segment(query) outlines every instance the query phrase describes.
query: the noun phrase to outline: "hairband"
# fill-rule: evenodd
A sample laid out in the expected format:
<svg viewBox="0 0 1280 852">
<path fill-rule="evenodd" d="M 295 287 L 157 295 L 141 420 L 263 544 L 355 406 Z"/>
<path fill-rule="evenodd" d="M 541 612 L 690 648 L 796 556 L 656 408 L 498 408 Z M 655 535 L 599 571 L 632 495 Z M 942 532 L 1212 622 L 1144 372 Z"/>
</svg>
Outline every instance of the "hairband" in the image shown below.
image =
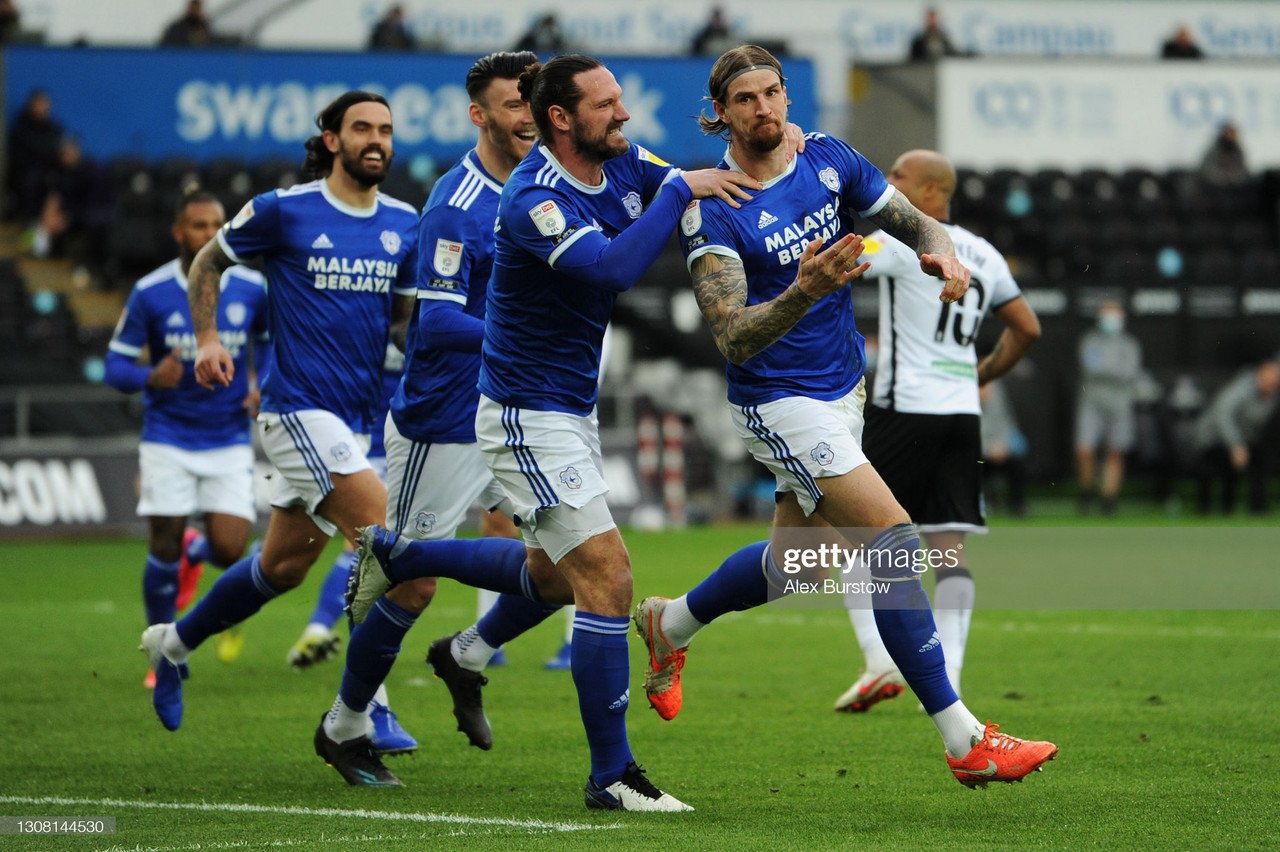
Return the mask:
<svg viewBox="0 0 1280 852">
<path fill-rule="evenodd" d="M 727 93 L 727 90 L 730 84 L 739 77 L 747 73 L 757 70 L 771 70 L 778 74 L 780 80 L 785 82 L 779 69 L 773 65 L 769 64 L 753 64 L 737 71 L 731 75 L 723 82 L 715 99 L 722 101 Z"/>
</svg>

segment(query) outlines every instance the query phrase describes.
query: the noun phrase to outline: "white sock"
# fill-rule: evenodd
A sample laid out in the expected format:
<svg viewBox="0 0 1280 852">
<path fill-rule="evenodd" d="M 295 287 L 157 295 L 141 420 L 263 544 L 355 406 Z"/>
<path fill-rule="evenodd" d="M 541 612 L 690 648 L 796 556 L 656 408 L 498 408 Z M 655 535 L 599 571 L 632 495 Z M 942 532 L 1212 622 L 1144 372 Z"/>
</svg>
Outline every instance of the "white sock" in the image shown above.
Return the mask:
<svg viewBox="0 0 1280 852">
<path fill-rule="evenodd" d="M 384 683 L 379 686 L 372 699 L 372 703 L 380 704 L 385 707 L 389 706 L 389 700 L 387 691 Z"/>
<path fill-rule="evenodd" d="M 372 722 L 367 712 L 358 712 L 351 709 L 338 696 L 331 709 L 326 715 L 323 725 L 325 733 L 330 739 L 336 742 L 343 742 L 373 734 Z"/>
<path fill-rule="evenodd" d="M 705 626 L 692 615 L 687 603 L 687 594 L 668 602 L 664 609 L 659 627 L 673 647 L 678 648 L 687 647 L 696 633 Z"/>
<path fill-rule="evenodd" d="M 450 650 L 455 661 L 464 669 L 475 672 L 481 672 L 498 649 L 487 644 L 480 636 L 477 628 L 473 625 L 456 636 L 451 643 Z"/>
<path fill-rule="evenodd" d="M 303 637 L 327 638 L 331 632 L 330 627 L 320 622 L 311 622 L 304 628 Z"/>
<path fill-rule="evenodd" d="M 931 716 L 943 739 L 947 753 L 953 758 L 960 758 L 967 754 L 982 735 L 984 727 L 960 700 Z"/>
<path fill-rule="evenodd" d="M 486 589 L 477 589 L 477 619 L 482 618 L 496 603 L 500 595 L 496 592 Z"/>
<path fill-rule="evenodd" d="M 883 644 L 875 619 L 872 594 L 866 592 L 856 593 L 846 591 L 845 602 L 855 635 L 864 657 L 866 670 L 878 673 L 896 671 L 897 667 Z M 845 583 L 847 589 L 856 584 L 868 584 L 872 582 L 869 570 L 862 559 L 855 556 L 848 572 L 843 575 L 841 582 Z"/>
<path fill-rule="evenodd" d="M 185 662 L 192 651 L 180 640 L 175 624 L 169 623 L 166 627 L 162 641 L 162 650 L 166 658 L 175 665 L 179 665 Z"/>
<path fill-rule="evenodd" d="M 951 574 L 937 581 L 935 589 L 934 616 L 945 657 L 947 674 L 953 688 L 959 696 L 961 673 L 975 598 L 975 584 L 972 577 L 964 574 Z"/>
<path fill-rule="evenodd" d="M 577 611 L 575 606 L 566 606 L 563 608 L 566 617 L 565 621 L 564 636 L 564 644 L 571 645 L 572 641 L 574 626 L 574 621 Z"/>
</svg>

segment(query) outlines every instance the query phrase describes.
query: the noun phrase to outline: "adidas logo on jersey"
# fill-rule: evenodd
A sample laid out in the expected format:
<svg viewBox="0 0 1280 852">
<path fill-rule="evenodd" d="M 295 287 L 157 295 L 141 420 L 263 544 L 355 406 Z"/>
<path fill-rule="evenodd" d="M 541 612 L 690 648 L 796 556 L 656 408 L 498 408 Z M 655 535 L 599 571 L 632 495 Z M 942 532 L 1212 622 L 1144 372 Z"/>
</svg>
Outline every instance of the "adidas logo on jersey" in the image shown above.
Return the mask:
<svg viewBox="0 0 1280 852">
<path fill-rule="evenodd" d="M 766 211 L 762 211 L 759 217 L 757 225 L 758 229 L 762 229 L 777 222 L 779 219 Z"/>
<path fill-rule="evenodd" d="M 937 631 L 935 630 L 929 641 L 922 646 L 917 653 L 925 653 L 934 649 L 941 645 L 940 637 Z"/>
<path fill-rule="evenodd" d="M 166 325 L 169 327 L 184 327 L 187 323 L 185 318 L 179 311 L 175 311 L 167 318 Z"/>
<path fill-rule="evenodd" d="M 326 234 L 322 233 L 315 239 L 311 245 L 312 248 L 317 249 L 329 249 L 333 248 L 333 244 Z"/>
</svg>

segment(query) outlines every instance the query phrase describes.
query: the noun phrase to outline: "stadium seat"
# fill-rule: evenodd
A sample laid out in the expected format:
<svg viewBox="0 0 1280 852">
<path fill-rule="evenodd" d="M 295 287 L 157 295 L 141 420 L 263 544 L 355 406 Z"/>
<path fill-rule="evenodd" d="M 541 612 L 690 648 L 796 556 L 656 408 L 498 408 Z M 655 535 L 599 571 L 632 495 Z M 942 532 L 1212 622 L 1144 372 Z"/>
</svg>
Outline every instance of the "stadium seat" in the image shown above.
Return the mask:
<svg viewBox="0 0 1280 852">
<path fill-rule="evenodd" d="M 176 156 L 159 160 L 151 170 L 156 190 L 168 205 L 173 203 L 167 199 L 176 198 L 190 185 L 201 181 L 200 167 L 195 158 Z"/>
<path fill-rule="evenodd" d="M 255 194 L 268 191 L 272 189 L 291 186 L 302 181 L 298 163 L 291 159 L 279 158 L 267 158 L 257 163 L 252 170 L 254 190 Z"/>
</svg>

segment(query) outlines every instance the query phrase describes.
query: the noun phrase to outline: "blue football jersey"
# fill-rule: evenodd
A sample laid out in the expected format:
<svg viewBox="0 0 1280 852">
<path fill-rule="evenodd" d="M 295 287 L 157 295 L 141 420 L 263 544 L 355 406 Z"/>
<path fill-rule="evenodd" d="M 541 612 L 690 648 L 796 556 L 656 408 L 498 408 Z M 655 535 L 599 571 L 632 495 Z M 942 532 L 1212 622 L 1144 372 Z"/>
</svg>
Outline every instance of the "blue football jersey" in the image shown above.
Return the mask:
<svg viewBox="0 0 1280 852">
<path fill-rule="evenodd" d="M 807 135 L 805 153 L 797 155 L 784 173 L 768 182 L 737 210 L 715 198 L 691 202 L 680 223 L 680 244 L 689 263 L 709 251 L 741 260 L 748 284 L 747 305 L 773 300 L 795 281 L 803 248 L 815 237 L 822 236 L 825 248 L 851 231 L 853 212 L 866 217 L 880 210 L 895 192 L 878 169 L 840 139 L 815 133 Z M 727 364 L 728 400 L 735 405 L 756 405 L 789 396 L 803 396 L 823 400 L 837 399 L 850 392 L 865 370 L 863 339 L 855 327 L 850 287 L 844 287 L 821 300 L 783 337 L 741 365 Z M 727 154 L 722 168 L 738 168 Z"/>
<path fill-rule="evenodd" d="M 385 430 L 386 416 L 393 397 L 400 385 L 404 374 L 405 357 L 394 345 L 388 343 L 383 367 L 378 409 L 370 431 L 370 450 L 366 455 L 370 458 L 381 458 L 386 456 L 385 439 Z"/>
<path fill-rule="evenodd" d="M 374 208 L 354 209 L 333 196 L 323 179 L 255 196 L 218 234 L 219 243 L 231 259 L 261 256 L 266 269 L 274 361 L 262 389 L 262 410 L 281 413 L 307 409 L 328 410 L 341 418 L 357 433 L 368 433 L 384 400 L 379 399 L 393 294 L 413 296 L 417 235 L 417 214 L 412 206 L 379 193 Z"/>
<path fill-rule="evenodd" d="M 495 222 L 502 185 L 486 172 L 473 149 L 437 181 L 428 200 L 419 225 L 417 295 L 420 304 L 440 300 L 456 303 L 469 317 L 484 319 L 487 288 L 493 263 Z M 392 400 L 392 416 L 400 433 L 414 441 L 435 443 L 475 443 L 474 421 L 479 398 L 477 383 L 480 366 L 480 353 L 431 349 L 414 321 L 410 326 L 406 346 L 408 354 L 403 381 Z"/>
<path fill-rule="evenodd" d="M 177 258 L 140 279 L 132 290 L 108 348 L 112 351 L 136 360 L 146 347 L 152 367 L 172 351 L 179 350 L 184 372 L 179 385 L 170 389 L 144 389 L 143 441 L 170 445 L 188 450 L 206 450 L 250 442 L 250 421 L 242 405 L 249 390 L 249 345 L 267 339 L 267 296 L 261 274 L 242 267 L 232 267 L 223 272 L 218 312 L 219 338 L 235 363 L 235 376 L 230 385 L 210 391 L 197 384 L 193 365 L 198 351 L 188 300 L 187 280 Z"/>
<path fill-rule="evenodd" d="M 602 338 L 618 293 L 590 282 L 589 276 L 601 248 L 638 219 L 668 179 L 679 172 L 634 143 L 627 153 L 603 163 L 604 179 L 600 186 L 589 186 L 572 177 L 539 143 L 512 172 L 499 201 L 493 271 L 489 284 L 479 386 L 482 393 L 497 402 L 521 408 L 560 411 L 587 417 L 596 403 Z"/>
</svg>

